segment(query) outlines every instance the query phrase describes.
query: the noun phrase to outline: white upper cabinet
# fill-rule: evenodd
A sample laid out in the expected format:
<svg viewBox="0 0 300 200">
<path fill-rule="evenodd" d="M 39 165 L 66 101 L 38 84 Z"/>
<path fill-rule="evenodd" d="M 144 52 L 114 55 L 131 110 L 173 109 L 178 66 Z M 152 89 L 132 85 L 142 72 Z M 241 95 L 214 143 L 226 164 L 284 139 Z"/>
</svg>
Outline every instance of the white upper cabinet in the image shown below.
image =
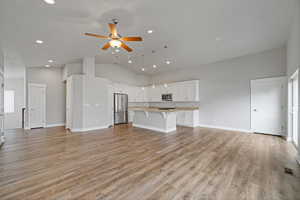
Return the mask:
<svg viewBox="0 0 300 200">
<path fill-rule="evenodd" d="M 150 86 L 149 88 L 148 86 L 148 98 L 149 102 L 159 102 L 161 101 L 162 87 L 161 85 L 157 85 L 154 87 Z"/>
<path fill-rule="evenodd" d="M 162 100 L 161 98 L 162 94 L 172 94 L 174 103 L 175 102 L 180 102 L 199 101 L 199 82 L 198 80 L 194 80 L 192 81 L 176 82 L 174 83 L 157 85 L 156 84 L 154 88 L 151 86 L 146 87 L 136 86 L 131 86 L 123 84 L 118 83 L 114 83 L 113 86 L 115 94 L 116 93 L 123 93 L 128 94 L 128 98 L 129 102 L 161 102 Z"/>
<path fill-rule="evenodd" d="M 199 82 L 198 80 L 195 80 L 191 81 L 178 82 L 170 84 L 169 83 L 168 89 L 169 87 L 169 93 L 172 93 L 173 99 L 173 101 L 178 102 L 184 102 L 195 101 L 199 101 Z"/>
<path fill-rule="evenodd" d="M 199 81 L 197 80 L 193 80 L 195 81 L 189 81 L 181 82 L 179 88 L 180 88 L 180 92 L 179 90 L 180 97 L 178 101 L 199 101 Z"/>
<path fill-rule="evenodd" d="M 136 101 L 134 102 L 147 102 L 148 100 L 147 95 L 148 97 L 147 93 L 147 89 L 144 87 L 137 87 L 136 93 L 137 95 Z"/>
</svg>

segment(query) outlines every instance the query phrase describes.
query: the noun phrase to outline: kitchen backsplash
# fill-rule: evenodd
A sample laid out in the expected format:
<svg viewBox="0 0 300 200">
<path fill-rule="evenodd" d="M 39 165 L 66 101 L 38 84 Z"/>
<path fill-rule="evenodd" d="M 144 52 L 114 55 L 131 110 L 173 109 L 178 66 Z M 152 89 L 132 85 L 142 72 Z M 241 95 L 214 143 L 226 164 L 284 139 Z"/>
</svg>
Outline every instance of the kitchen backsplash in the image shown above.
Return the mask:
<svg viewBox="0 0 300 200">
<path fill-rule="evenodd" d="M 200 106 L 200 102 L 151 102 L 147 103 L 129 103 L 130 108 L 131 107 L 136 106 L 141 106 L 158 107 L 198 107 Z"/>
<path fill-rule="evenodd" d="M 144 103 L 136 102 L 129 102 L 128 105 L 130 107 L 148 107 L 149 105 L 149 103 L 143 102 Z"/>
</svg>

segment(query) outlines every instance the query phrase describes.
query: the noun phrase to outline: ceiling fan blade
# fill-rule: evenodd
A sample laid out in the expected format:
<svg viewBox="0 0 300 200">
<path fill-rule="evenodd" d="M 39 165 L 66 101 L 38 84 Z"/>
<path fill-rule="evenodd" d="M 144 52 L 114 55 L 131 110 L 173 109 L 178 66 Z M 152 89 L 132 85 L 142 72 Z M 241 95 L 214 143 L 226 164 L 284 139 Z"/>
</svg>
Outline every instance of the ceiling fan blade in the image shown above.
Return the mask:
<svg viewBox="0 0 300 200">
<path fill-rule="evenodd" d="M 105 44 L 102 48 L 103 50 L 107 50 L 110 46 L 110 43 L 109 42 Z"/>
<path fill-rule="evenodd" d="M 132 49 L 123 42 L 121 43 L 121 47 L 128 51 L 129 52 L 134 51 Z"/>
<path fill-rule="evenodd" d="M 122 39 L 120 40 L 127 41 L 140 41 L 144 40 L 140 37 L 123 37 L 119 39 Z"/>
<path fill-rule="evenodd" d="M 109 24 L 110 30 L 113 37 L 118 37 L 116 26 L 116 24 Z"/>
<path fill-rule="evenodd" d="M 85 35 L 99 38 L 104 39 L 109 39 L 109 37 L 107 36 L 100 35 L 89 33 L 85 33 Z"/>
</svg>

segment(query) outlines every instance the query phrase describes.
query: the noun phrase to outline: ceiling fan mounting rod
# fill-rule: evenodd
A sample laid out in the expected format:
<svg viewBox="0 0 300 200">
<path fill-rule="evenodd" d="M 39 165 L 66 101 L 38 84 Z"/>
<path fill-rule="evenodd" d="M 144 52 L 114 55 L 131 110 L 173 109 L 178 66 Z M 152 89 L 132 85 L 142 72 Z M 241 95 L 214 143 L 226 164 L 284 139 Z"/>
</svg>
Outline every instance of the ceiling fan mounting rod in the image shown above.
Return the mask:
<svg viewBox="0 0 300 200">
<path fill-rule="evenodd" d="M 115 18 L 111 20 L 113 21 L 112 22 L 117 25 L 119 21 L 117 21 L 119 20 Z"/>
</svg>

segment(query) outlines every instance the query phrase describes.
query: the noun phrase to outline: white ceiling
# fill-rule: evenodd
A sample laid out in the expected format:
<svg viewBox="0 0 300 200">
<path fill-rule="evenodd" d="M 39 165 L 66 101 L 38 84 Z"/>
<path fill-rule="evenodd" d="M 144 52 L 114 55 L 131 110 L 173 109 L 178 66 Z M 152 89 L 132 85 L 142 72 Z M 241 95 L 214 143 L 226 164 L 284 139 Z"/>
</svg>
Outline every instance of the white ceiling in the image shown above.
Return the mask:
<svg viewBox="0 0 300 200">
<path fill-rule="evenodd" d="M 262 51 L 283 45 L 287 38 L 293 11 L 294 0 L 191 0 L 187 1 L 173 0 L 73 0 L 56 0 L 56 5 L 49 5 L 40 0 L 0 0 L 0 42 L 4 47 L 18 51 L 27 66 L 41 66 L 47 64 L 47 60 L 51 59 L 55 60 L 55 65 L 73 62 L 85 56 L 97 55 L 97 63 L 118 63 L 140 73 L 157 73 L 172 69 L 180 68 L 197 67 L 203 64 Z M 112 56 L 111 50 L 107 51 L 100 50 L 99 46 L 104 44 L 105 40 L 87 37 L 82 34 L 88 32 L 103 34 L 108 34 L 107 24 L 113 18 L 119 18 L 118 30 L 122 36 L 133 36 L 138 35 L 144 37 L 144 43 L 132 42 L 126 43 L 135 50 L 131 53 L 123 51 Z M 34 44 L 37 39 L 43 40 L 44 44 L 40 45 Z M 128 56 L 132 57 L 133 63 L 128 65 Z M 168 65 L 164 64 L 166 59 L 170 59 L 172 63 Z M 154 29 L 152 34 L 147 33 L 147 29 Z M 157 69 L 152 68 L 153 64 L 159 65 Z M 142 67 L 146 68 L 145 72 L 140 71 Z M 163 45 L 169 46 L 166 50 Z M 217 42 L 216 38 L 222 39 Z"/>
</svg>

